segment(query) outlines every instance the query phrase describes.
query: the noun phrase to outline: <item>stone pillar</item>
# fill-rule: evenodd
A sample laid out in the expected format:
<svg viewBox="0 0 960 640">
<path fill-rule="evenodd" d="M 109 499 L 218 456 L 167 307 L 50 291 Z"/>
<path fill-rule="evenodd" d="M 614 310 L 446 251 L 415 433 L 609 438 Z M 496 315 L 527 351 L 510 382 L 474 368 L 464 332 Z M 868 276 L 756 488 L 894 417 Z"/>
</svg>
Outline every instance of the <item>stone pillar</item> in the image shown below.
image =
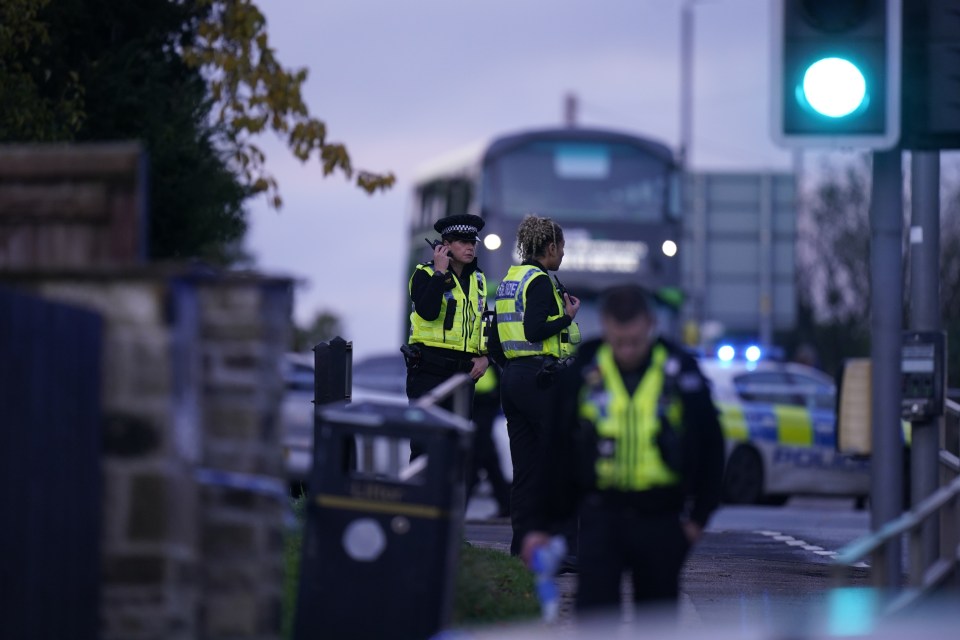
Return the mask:
<svg viewBox="0 0 960 640">
<path fill-rule="evenodd" d="M 287 279 L 218 274 L 198 276 L 182 270 L 148 268 L 85 274 L 0 274 L 2 282 L 54 299 L 93 309 L 104 317 L 102 405 L 104 417 L 101 614 L 101 637 L 105 640 L 192 640 L 198 638 L 248 638 L 262 640 L 279 638 L 285 505 L 276 488 L 284 486 L 278 410 L 283 389 L 280 366 L 291 335 L 292 283 Z M 212 474 L 232 474 L 248 482 L 240 487 L 207 479 Z"/>
<path fill-rule="evenodd" d="M 251 481 L 275 481 L 281 493 L 285 494 L 279 418 L 279 406 L 284 389 L 279 364 L 290 343 L 292 299 L 289 282 L 237 281 L 219 282 L 215 280 L 199 284 L 203 403 L 203 467 L 236 474 Z M 202 488 L 200 526 L 202 545 L 201 635 L 205 638 L 235 638 L 266 639 L 279 637 L 283 580 L 283 524 L 287 504 L 254 490 L 207 483 Z"/>
</svg>

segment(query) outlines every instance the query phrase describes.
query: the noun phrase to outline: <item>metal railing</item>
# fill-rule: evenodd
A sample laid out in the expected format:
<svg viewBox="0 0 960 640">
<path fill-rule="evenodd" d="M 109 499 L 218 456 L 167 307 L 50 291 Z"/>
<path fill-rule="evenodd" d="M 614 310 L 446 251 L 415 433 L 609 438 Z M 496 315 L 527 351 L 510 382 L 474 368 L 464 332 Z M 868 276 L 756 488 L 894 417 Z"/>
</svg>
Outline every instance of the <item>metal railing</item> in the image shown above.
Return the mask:
<svg viewBox="0 0 960 640">
<path fill-rule="evenodd" d="M 887 590 L 889 585 L 899 583 L 886 574 L 885 552 L 888 542 L 906 533 L 908 558 L 908 586 L 893 595 L 882 609 L 882 614 L 892 614 L 917 602 L 936 589 L 952 582 L 954 586 L 960 586 L 960 404 L 951 400 L 946 400 L 946 416 L 942 422 L 939 457 L 940 465 L 940 488 L 913 508 L 874 532 L 845 546 L 834 559 L 833 574 L 834 586 L 841 587 L 847 583 L 853 568 L 869 557 L 871 569 L 871 584 L 879 590 Z M 933 516 L 939 516 L 940 530 L 938 555 L 927 564 L 924 559 L 923 526 Z"/>
</svg>

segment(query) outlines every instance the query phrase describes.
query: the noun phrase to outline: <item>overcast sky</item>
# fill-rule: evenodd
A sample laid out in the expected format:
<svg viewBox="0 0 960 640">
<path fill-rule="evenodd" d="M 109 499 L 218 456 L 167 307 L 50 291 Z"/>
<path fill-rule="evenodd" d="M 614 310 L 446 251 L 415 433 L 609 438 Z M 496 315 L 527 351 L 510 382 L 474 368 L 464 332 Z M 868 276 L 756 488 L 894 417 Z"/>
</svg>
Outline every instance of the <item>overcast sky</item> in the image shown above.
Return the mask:
<svg viewBox="0 0 960 640">
<path fill-rule="evenodd" d="M 356 168 L 395 172 L 399 181 L 389 193 L 369 196 L 339 176 L 323 179 L 319 163 L 300 165 L 275 137 L 261 141 L 285 203 L 280 211 L 269 210 L 262 199 L 252 203 L 247 247 L 263 271 L 302 280 L 296 292 L 295 320 L 304 325 L 321 309 L 337 313 L 345 323 L 344 338 L 353 342 L 355 358 L 398 349 L 406 304 L 405 227 L 410 211 L 410 177 L 419 165 L 448 151 L 497 134 L 561 124 L 563 96 L 570 91 L 579 97 L 581 125 L 625 130 L 655 138 L 677 149 L 680 129 L 680 19 L 682 0 L 331 0 L 323 2 L 257 0 L 268 21 L 270 40 L 284 66 L 310 69 L 303 95 L 313 115 L 326 122 L 330 141 L 346 142 Z M 781 170 L 790 168 L 790 155 L 772 144 L 769 133 L 769 0 L 705 0 L 695 3 L 692 164 L 694 170 Z"/>
</svg>

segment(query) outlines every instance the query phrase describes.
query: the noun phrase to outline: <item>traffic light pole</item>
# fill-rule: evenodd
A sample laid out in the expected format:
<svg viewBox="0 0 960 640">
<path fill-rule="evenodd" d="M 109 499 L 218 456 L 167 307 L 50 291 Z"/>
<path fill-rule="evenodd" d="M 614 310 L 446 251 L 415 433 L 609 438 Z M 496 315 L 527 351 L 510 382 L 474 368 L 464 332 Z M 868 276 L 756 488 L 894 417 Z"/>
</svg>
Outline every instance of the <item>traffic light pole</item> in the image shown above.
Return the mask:
<svg viewBox="0 0 960 640">
<path fill-rule="evenodd" d="M 871 328 L 872 390 L 871 404 L 873 448 L 871 482 L 871 529 L 876 531 L 902 514 L 903 452 L 900 421 L 901 411 L 901 361 L 902 323 L 901 319 L 902 299 L 901 267 L 902 263 L 902 167 L 901 150 L 896 147 L 890 151 L 873 151 L 872 181 L 870 211 Z M 901 581 L 901 543 L 899 537 L 893 537 L 887 544 L 882 567 L 874 567 L 884 578 L 884 588 L 897 589 Z"/>
<path fill-rule="evenodd" d="M 939 208 L 940 151 L 912 151 L 911 158 L 912 221 L 910 231 L 910 329 L 914 331 L 941 331 L 939 288 L 939 259 L 940 255 Z M 942 417 L 912 423 L 910 459 L 911 490 L 910 494 L 911 506 L 915 506 L 939 487 L 939 425 Z M 922 542 L 924 567 L 929 566 L 938 553 L 939 543 L 939 527 L 938 516 L 934 515 L 923 525 Z M 923 577 L 911 575 L 911 581 Z"/>
</svg>

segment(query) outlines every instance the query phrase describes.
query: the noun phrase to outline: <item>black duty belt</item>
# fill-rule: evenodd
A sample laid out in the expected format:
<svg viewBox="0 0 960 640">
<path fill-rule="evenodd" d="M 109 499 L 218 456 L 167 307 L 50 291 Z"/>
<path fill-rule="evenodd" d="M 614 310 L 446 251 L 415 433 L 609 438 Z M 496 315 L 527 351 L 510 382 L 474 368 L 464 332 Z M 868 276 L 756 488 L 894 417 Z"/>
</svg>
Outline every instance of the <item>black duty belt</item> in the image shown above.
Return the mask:
<svg viewBox="0 0 960 640">
<path fill-rule="evenodd" d="M 455 358 L 449 358 L 421 349 L 420 352 L 422 362 L 446 370 L 456 372 L 470 373 L 473 368 L 473 361 Z"/>
</svg>

